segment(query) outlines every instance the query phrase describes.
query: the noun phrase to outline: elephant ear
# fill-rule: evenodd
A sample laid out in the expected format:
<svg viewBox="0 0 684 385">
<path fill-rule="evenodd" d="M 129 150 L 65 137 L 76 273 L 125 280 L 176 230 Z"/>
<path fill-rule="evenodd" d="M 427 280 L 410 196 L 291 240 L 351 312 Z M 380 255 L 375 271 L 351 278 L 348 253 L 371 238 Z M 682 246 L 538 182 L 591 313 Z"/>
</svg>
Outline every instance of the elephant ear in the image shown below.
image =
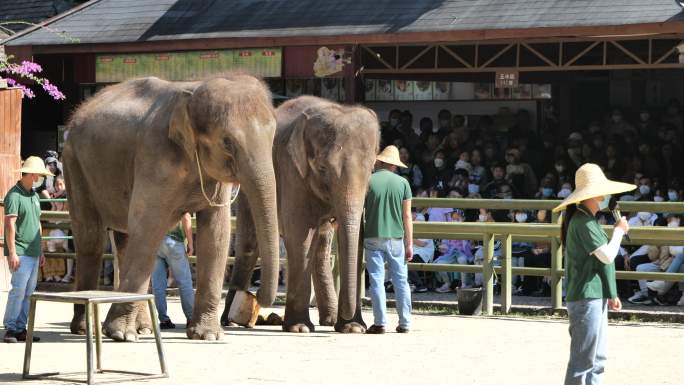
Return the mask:
<svg viewBox="0 0 684 385">
<path fill-rule="evenodd" d="M 308 117 L 306 114 L 301 114 L 293 123 L 293 127 L 288 141 L 286 146 L 286 150 L 293 162 L 297 170 L 302 178 L 305 178 L 308 172 L 308 163 L 307 147 L 305 139 L 305 134 Z"/>
<path fill-rule="evenodd" d="M 192 96 L 192 91 L 184 90 L 177 98 L 170 118 L 168 135 L 169 139 L 181 147 L 190 159 L 194 158 L 194 154 L 196 147 L 196 140 L 193 126 L 189 117 L 188 106 Z"/>
</svg>

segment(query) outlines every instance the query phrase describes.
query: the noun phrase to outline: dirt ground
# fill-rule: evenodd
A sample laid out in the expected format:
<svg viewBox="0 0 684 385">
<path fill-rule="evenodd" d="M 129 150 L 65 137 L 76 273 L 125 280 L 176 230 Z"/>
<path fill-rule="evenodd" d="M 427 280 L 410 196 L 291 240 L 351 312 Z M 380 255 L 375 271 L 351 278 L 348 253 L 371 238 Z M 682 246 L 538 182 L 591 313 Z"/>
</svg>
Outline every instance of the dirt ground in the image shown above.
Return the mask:
<svg viewBox="0 0 684 385">
<path fill-rule="evenodd" d="M 189 341 L 180 322 L 177 329 L 163 332 L 163 339 L 171 378 L 146 381 L 155 384 L 262 384 L 277 383 L 300 384 L 468 384 L 545 385 L 562 383 L 569 345 L 566 322 L 517 319 L 481 318 L 420 314 L 414 315 L 410 334 L 394 334 L 397 316 L 390 310 L 389 332 L 384 335 L 339 335 L 329 327 L 320 327 L 315 333 L 304 335 L 286 334 L 271 326 L 252 329 L 229 328 L 220 342 Z M 681 350 L 684 345 L 684 327 L 680 325 L 621 324 L 611 325 L 609 333 L 609 364 L 604 383 L 617 385 L 682 384 Z M 37 308 L 37 334 L 44 340 L 34 345 L 31 374 L 53 371 L 82 373 L 66 377 L 85 379 L 85 337 L 69 335 L 68 327 L 72 305 L 40 302 Z M 154 373 L 160 371 L 153 338 L 146 336 L 136 344 L 105 341 L 103 348 L 103 365 L 105 369 L 124 369 Z M 0 344 L 0 385 L 20 382 L 24 344 Z M 169 298 L 169 314 L 175 322 L 183 319 L 178 298 Z M 128 383 L 126 374 L 100 374 L 97 379 Z M 38 384 L 64 384 L 63 380 L 43 380 L 26 382 Z M 4 312 L 6 292 L 0 292 L 0 313 Z M 364 312 L 366 323 L 372 323 L 372 314 Z M 282 309 L 267 309 L 273 310 L 282 314 Z M 312 320 L 318 319 L 312 310 Z"/>
</svg>

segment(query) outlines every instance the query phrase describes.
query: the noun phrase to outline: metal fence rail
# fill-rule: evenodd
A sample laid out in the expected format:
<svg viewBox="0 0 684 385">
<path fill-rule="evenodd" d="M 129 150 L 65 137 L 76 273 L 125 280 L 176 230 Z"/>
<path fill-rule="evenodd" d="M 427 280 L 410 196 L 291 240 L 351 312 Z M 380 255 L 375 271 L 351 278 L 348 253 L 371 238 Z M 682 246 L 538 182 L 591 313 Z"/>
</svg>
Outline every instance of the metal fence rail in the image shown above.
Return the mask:
<svg viewBox="0 0 684 385">
<path fill-rule="evenodd" d="M 507 314 L 511 308 L 512 285 L 511 279 L 513 275 L 550 277 L 552 309 L 562 308 L 562 279 L 564 272 L 562 265 L 562 249 L 559 242 L 560 234 L 559 216 L 552 214 L 550 224 L 543 224 L 451 222 L 414 222 L 414 237 L 430 239 L 457 239 L 482 241 L 484 261 L 482 265 L 440 264 L 429 264 L 409 263 L 409 270 L 441 272 L 482 273 L 485 292 L 483 308 L 487 315 L 493 313 L 493 286 L 495 273 L 501 277 L 502 297 L 502 311 Z M 415 198 L 412 203 L 415 208 L 436 207 L 469 209 L 512 210 L 516 209 L 531 210 L 552 210 L 560 201 L 554 200 L 507 200 L 428 198 Z M 511 263 L 511 244 L 514 239 L 518 241 L 551 243 L 551 268 L 513 267 Z M 684 245 L 684 227 L 677 228 L 657 227 L 639 227 L 630 229 L 631 241 L 622 243 L 634 245 Z M 619 202 L 623 212 L 646 211 L 660 213 L 684 213 L 684 203 L 642 202 Z M 642 279 L 651 280 L 684 281 L 684 273 L 617 271 L 617 279 L 638 280 Z M 43 220 L 53 221 L 44 224 L 45 228 L 70 229 L 69 212 L 45 211 L 42 216 Z M 497 239 L 502 242 L 501 259 L 501 266 L 494 266 L 494 243 Z M 75 253 L 45 253 L 48 258 L 75 258 Z M 612 226 L 604 226 L 606 233 L 612 235 Z M 114 259 L 113 254 L 105 254 L 105 259 Z M 61 198 L 42 201 L 66 201 Z M 50 239 L 59 239 L 68 237 L 50 237 Z M 233 264 L 234 258 L 230 257 L 228 262 Z M 196 259 L 191 255 L 190 260 L 194 263 Z M 233 226 L 236 218 L 232 218 Z"/>
</svg>

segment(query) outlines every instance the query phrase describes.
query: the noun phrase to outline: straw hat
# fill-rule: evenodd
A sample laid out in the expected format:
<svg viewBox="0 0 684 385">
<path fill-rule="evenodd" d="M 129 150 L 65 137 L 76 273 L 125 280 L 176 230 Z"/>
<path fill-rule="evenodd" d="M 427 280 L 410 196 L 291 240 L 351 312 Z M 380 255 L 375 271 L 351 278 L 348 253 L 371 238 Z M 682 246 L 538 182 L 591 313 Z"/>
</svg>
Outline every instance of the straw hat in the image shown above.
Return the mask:
<svg viewBox="0 0 684 385">
<path fill-rule="evenodd" d="M 16 171 L 18 172 L 30 174 L 38 174 L 46 176 L 54 176 L 45 166 L 42 159 L 36 156 L 32 156 L 27 158 L 24 162 L 22 166 L 23 167 Z"/>
<path fill-rule="evenodd" d="M 397 147 L 393 145 L 388 145 L 390 146 L 385 147 L 381 153 L 377 155 L 376 159 L 379 161 L 404 168 L 409 168 L 405 164 L 401 162 L 399 155 L 399 151 Z"/>
<path fill-rule="evenodd" d="M 552 212 L 557 212 L 563 210 L 566 206 L 580 202 L 591 198 L 630 191 L 636 189 L 636 185 L 608 180 L 599 166 L 595 164 L 585 163 L 576 171 L 575 178 L 576 189 L 557 206 Z"/>
</svg>

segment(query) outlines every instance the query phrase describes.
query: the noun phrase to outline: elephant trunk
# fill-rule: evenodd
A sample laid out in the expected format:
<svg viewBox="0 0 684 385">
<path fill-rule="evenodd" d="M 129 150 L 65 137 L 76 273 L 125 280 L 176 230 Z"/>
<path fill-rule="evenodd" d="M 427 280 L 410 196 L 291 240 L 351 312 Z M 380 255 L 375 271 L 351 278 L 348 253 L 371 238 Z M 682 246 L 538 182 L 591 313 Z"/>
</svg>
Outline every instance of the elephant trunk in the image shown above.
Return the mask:
<svg viewBox="0 0 684 385">
<path fill-rule="evenodd" d="M 345 320 L 351 320 L 354 316 L 356 310 L 357 298 L 357 273 L 359 238 L 359 234 L 363 203 L 363 198 L 361 198 L 361 204 L 347 204 L 342 214 L 337 217 L 338 226 L 338 234 L 340 274 L 339 317 Z"/>
<path fill-rule="evenodd" d="M 257 293 L 257 300 L 261 307 L 271 306 L 276 297 L 278 285 L 279 263 L 279 234 L 277 216 L 277 202 L 275 176 L 271 159 L 264 163 L 268 165 L 247 173 L 240 178 L 241 188 L 249 203 L 256 231 L 259 255 L 261 259 L 261 285 Z M 251 168 L 242 168 L 249 170 Z"/>
</svg>

